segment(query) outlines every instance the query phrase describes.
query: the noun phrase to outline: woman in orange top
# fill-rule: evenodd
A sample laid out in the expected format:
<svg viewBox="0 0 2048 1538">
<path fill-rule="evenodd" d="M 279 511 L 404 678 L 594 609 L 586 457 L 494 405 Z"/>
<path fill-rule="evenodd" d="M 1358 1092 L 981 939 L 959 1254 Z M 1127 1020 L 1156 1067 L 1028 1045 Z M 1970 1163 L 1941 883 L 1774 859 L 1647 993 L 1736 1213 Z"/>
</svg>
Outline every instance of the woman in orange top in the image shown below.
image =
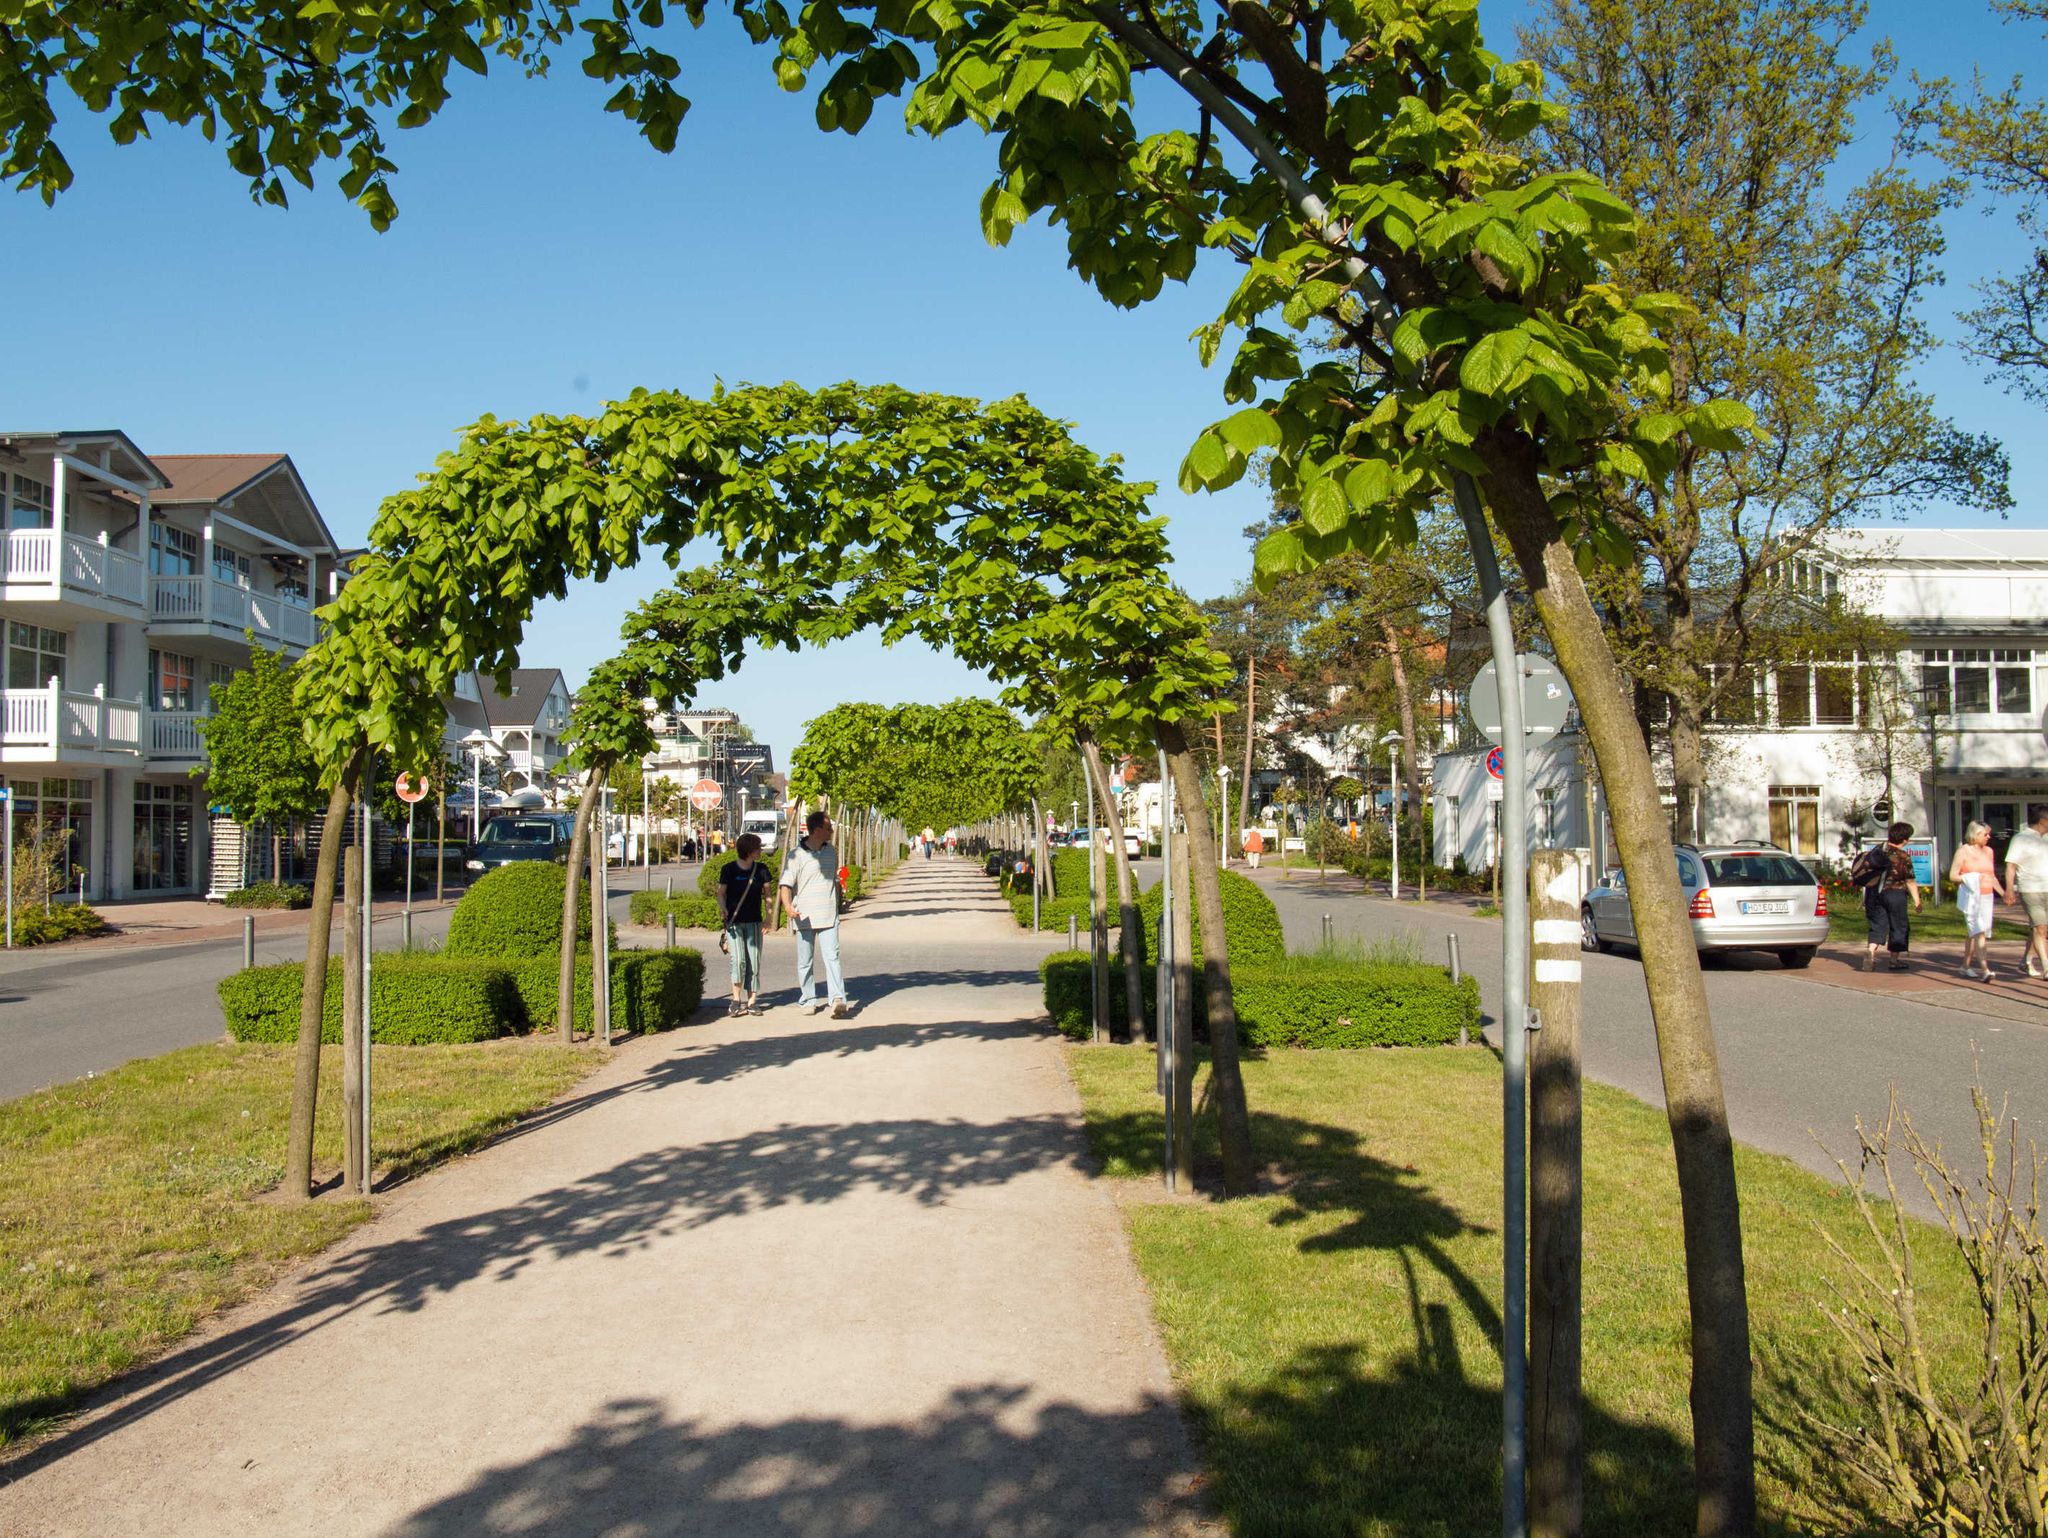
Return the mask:
<svg viewBox="0 0 2048 1538">
<path fill-rule="evenodd" d="M 1993 926 L 1996 899 L 2013 900 L 1998 880 L 1995 856 L 1990 847 L 1990 828 L 1982 821 L 1971 821 L 1966 827 L 1963 843 L 1956 849 L 1948 875 L 1951 882 L 1962 889 L 1958 903 L 1966 918 L 1966 939 L 1961 971 L 1964 977 L 1996 980 L 1989 963 L 1988 949 Z M 1974 877 L 1974 883 L 1966 887 L 1965 878 Z"/>
</svg>

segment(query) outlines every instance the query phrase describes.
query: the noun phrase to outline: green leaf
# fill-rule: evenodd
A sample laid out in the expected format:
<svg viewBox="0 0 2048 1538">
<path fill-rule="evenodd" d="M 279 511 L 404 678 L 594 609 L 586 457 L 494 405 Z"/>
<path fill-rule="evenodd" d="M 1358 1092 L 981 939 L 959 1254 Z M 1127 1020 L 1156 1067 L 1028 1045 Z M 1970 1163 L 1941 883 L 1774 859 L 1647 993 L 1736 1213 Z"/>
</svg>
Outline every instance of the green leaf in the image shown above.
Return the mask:
<svg viewBox="0 0 2048 1538">
<path fill-rule="evenodd" d="M 1329 534 L 1342 527 L 1349 517 L 1349 505 L 1342 487 L 1333 476 L 1317 476 L 1302 488 L 1301 507 L 1305 522 L 1318 533 Z"/>
<path fill-rule="evenodd" d="M 1204 489 L 1213 489 L 1227 472 L 1229 456 L 1224 444 L 1214 429 L 1208 429 L 1199 436 L 1184 460 L 1179 479 L 1181 490 L 1190 493 Z"/>
<path fill-rule="evenodd" d="M 1310 563 L 1299 531 L 1289 528 L 1277 531 L 1261 540 L 1254 552 L 1254 577 L 1261 591 L 1268 591 L 1279 578 L 1308 569 Z"/>
<path fill-rule="evenodd" d="M 1528 333 L 1518 330 L 1492 332 L 1483 337 L 1466 352 L 1460 363 L 1459 378 L 1463 388 L 1488 399 L 1498 398 L 1510 388 L 1530 351 L 1532 340 Z"/>
<path fill-rule="evenodd" d="M 1755 416 L 1749 407 L 1738 401 L 1720 399 L 1705 402 L 1686 413 L 1686 428 L 1694 443 L 1703 448 L 1725 451 L 1735 451 L 1743 447 L 1747 434 L 1755 429 Z"/>
<path fill-rule="evenodd" d="M 1345 488 L 1349 501 L 1359 508 L 1370 508 L 1393 500 L 1398 495 L 1393 468 L 1385 460 L 1369 459 L 1357 464 L 1346 477 Z"/>
<path fill-rule="evenodd" d="M 1216 425 L 1215 429 L 1230 446 L 1246 456 L 1260 449 L 1278 448 L 1282 441 L 1281 429 L 1270 413 L 1260 407 L 1247 407 Z"/>
<path fill-rule="evenodd" d="M 1536 286 L 1541 272 L 1541 263 L 1537 253 L 1503 222 L 1493 222 L 1482 227 L 1474 241 L 1474 249 L 1492 259 L 1520 291 L 1526 292 Z"/>
</svg>

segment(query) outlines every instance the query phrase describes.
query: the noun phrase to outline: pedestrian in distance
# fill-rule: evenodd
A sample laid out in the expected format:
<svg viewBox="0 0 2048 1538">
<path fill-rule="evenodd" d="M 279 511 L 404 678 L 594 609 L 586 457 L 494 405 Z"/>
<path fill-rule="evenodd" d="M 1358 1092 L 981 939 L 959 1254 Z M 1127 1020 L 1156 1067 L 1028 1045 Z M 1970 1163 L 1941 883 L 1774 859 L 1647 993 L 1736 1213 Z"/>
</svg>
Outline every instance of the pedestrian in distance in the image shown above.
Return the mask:
<svg viewBox="0 0 2048 1538">
<path fill-rule="evenodd" d="M 1868 927 L 1863 971 L 1875 971 L 1879 949 L 1889 951 L 1889 970 L 1906 971 L 1910 932 L 1909 908 L 1917 912 L 1922 902 L 1911 852 L 1902 847 L 1915 831 L 1910 823 L 1896 821 L 1888 826 L 1885 842 L 1864 851 L 1851 866 L 1850 881 L 1862 891 Z"/>
<path fill-rule="evenodd" d="M 2015 834 L 2006 850 L 2007 890 L 2024 908 L 2030 933 L 2022 960 L 2029 977 L 2048 977 L 2048 803 L 2036 803 L 2027 808 L 2027 826 Z"/>
<path fill-rule="evenodd" d="M 1996 859 L 1990 847 L 1990 828 L 1982 821 L 1971 821 L 1966 826 L 1963 842 L 1956 850 L 1947 876 L 1957 888 L 1957 906 L 1964 915 L 1966 935 L 1961 975 L 1986 981 L 1995 981 L 1989 950 L 1995 915 L 1995 903 L 2001 898 L 2011 902 L 2011 893 L 1999 884 Z"/>
<path fill-rule="evenodd" d="M 846 1018 L 851 1012 L 842 974 L 838 922 L 842 902 L 838 853 L 831 841 L 832 823 L 823 810 L 811 812 L 806 821 L 806 835 L 783 863 L 779 893 L 782 909 L 793 921 L 797 955 L 797 1005 L 815 1010 L 824 1004 L 815 993 L 815 967 L 822 960 L 833 1019 Z"/>
<path fill-rule="evenodd" d="M 760 1011 L 759 995 L 762 963 L 763 902 L 769 882 L 767 866 L 757 859 L 762 843 L 758 836 L 748 832 L 737 839 L 735 860 L 720 869 L 718 883 L 723 926 L 721 946 L 730 956 L 731 998 L 728 1013 L 731 1018 Z"/>
</svg>

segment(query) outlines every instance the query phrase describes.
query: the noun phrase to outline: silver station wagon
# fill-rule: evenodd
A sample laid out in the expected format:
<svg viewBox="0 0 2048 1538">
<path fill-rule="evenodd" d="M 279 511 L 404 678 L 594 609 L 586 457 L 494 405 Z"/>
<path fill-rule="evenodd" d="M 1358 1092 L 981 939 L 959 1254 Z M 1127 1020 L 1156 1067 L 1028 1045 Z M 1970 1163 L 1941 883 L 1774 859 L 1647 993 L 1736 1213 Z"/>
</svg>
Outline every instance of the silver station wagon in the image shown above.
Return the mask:
<svg viewBox="0 0 2048 1538">
<path fill-rule="evenodd" d="M 1700 848 L 1680 844 L 1677 853 L 1678 872 L 1697 946 L 1703 954 L 1741 950 L 1773 951 L 1787 967 L 1802 968 L 1809 964 L 1830 931 L 1826 893 L 1811 871 L 1792 855 L 1766 842 Z M 1618 945 L 1633 945 L 1636 939 L 1625 876 L 1617 869 L 1584 899 L 1581 915 L 1583 949 L 1606 952 Z"/>
</svg>

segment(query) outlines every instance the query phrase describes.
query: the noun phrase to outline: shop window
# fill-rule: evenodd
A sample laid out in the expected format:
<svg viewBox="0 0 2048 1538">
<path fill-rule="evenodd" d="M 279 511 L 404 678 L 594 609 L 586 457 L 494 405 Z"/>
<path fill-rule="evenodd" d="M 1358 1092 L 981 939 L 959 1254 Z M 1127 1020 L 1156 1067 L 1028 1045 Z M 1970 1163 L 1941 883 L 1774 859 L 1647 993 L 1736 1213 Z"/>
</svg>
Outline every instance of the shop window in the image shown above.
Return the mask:
<svg viewBox="0 0 2048 1538">
<path fill-rule="evenodd" d="M 7 628 L 7 687 L 11 689 L 44 689 L 53 677 L 61 688 L 65 683 L 68 636 L 66 632 L 18 621 L 9 621 Z"/>
<path fill-rule="evenodd" d="M 58 830 L 66 843 L 60 859 L 61 888 L 45 894 L 53 899 L 77 892 L 81 875 L 90 882 L 93 816 L 92 781 L 65 777 L 17 778 L 1 780 L 12 790 L 12 835 L 18 846 L 30 839 L 39 825 L 46 836 Z"/>
<path fill-rule="evenodd" d="M 1817 785 L 1770 785 L 1768 789 L 1769 838 L 1772 843 L 1796 855 L 1814 856 L 1819 854 L 1820 790 Z"/>
</svg>

